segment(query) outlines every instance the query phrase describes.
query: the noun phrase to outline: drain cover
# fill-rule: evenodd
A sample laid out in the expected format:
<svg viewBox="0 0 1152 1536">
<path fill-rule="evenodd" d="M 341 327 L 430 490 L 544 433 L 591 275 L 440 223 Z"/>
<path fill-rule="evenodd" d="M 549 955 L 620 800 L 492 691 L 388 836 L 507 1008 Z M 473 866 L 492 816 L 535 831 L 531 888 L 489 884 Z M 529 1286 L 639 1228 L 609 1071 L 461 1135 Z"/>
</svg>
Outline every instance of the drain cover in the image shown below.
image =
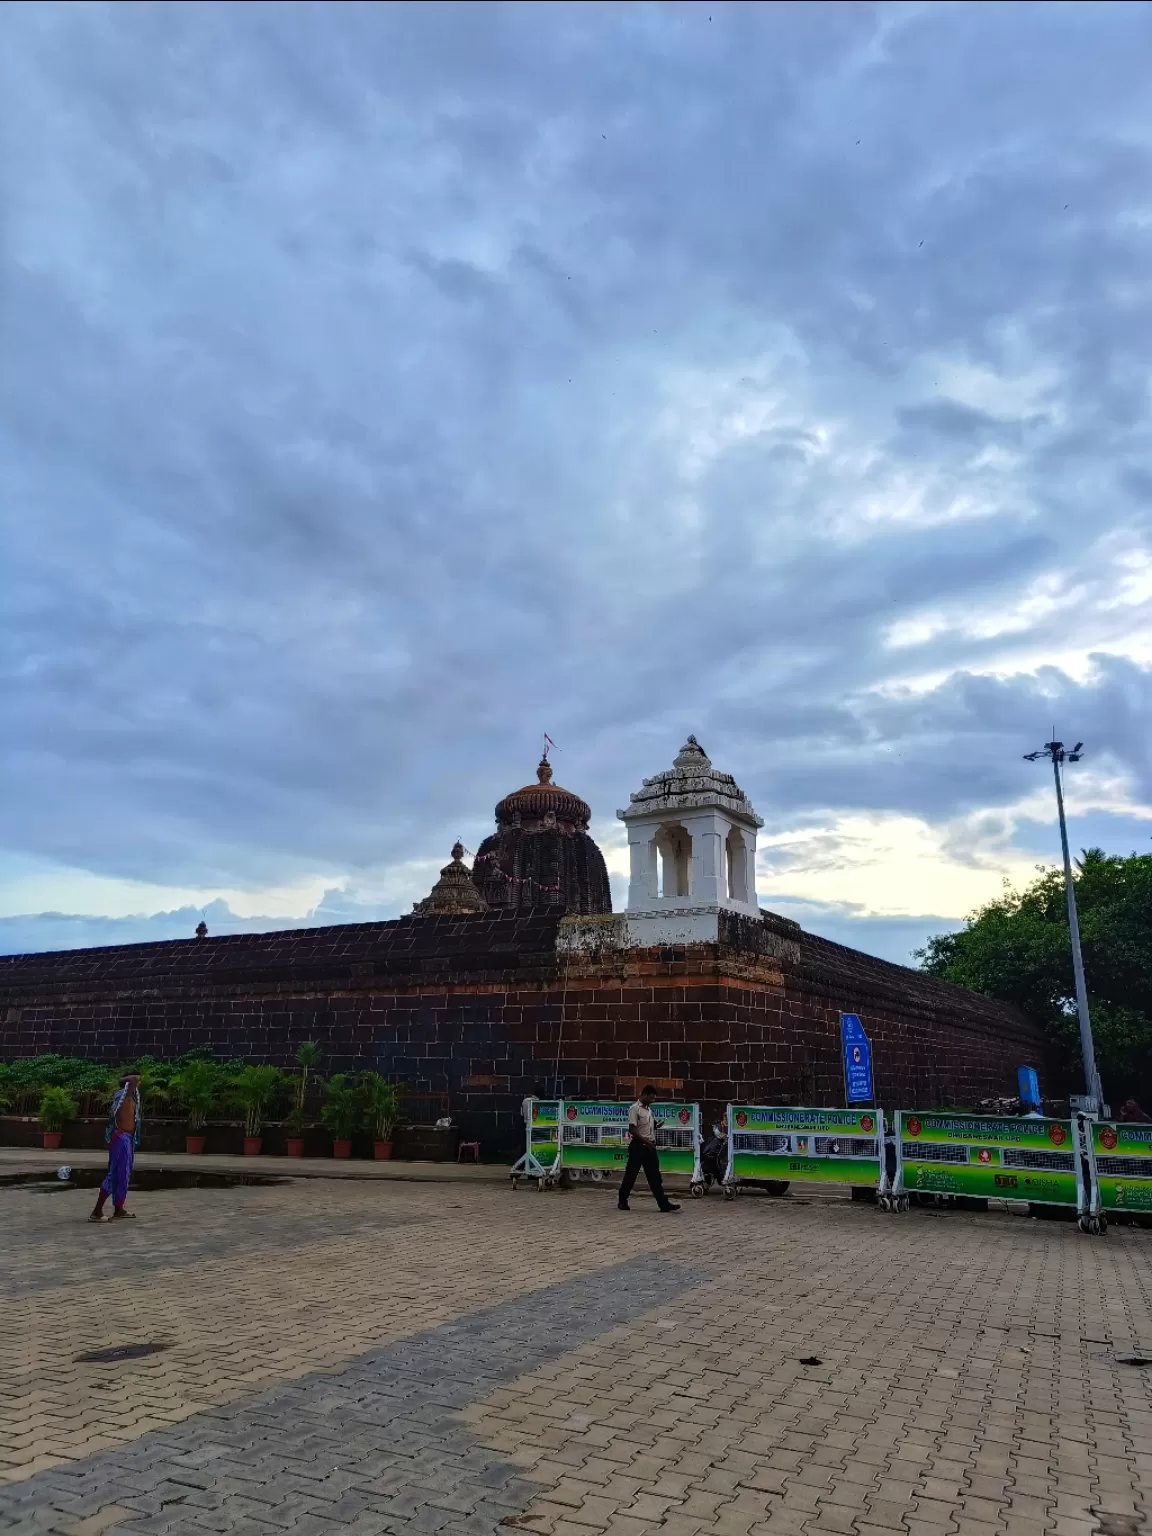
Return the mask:
<svg viewBox="0 0 1152 1536">
<path fill-rule="evenodd" d="M 112 1363 L 124 1360 L 140 1358 L 162 1351 L 170 1346 L 162 1343 L 141 1343 L 81 1353 L 74 1358 L 75 1362 L 90 1363 Z"/>
<path fill-rule="evenodd" d="M 799 1363 L 806 1366 L 817 1366 L 823 1363 L 819 1357 L 812 1356 L 810 1357 L 804 1357 L 800 1359 Z"/>
<path fill-rule="evenodd" d="M 1152 1355 L 1137 1353 L 1118 1353 L 1113 1356 L 1114 1363 L 1136 1367 L 1147 1367 L 1152 1366 Z"/>
</svg>

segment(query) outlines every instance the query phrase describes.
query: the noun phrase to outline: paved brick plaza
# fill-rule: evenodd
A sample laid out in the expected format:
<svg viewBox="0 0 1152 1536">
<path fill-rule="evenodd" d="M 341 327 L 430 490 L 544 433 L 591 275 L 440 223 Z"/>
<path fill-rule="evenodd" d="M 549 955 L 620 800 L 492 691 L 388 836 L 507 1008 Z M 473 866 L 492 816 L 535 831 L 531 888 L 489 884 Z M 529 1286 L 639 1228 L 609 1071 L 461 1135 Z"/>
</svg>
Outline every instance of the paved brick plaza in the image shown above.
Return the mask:
<svg viewBox="0 0 1152 1536">
<path fill-rule="evenodd" d="M 544 1536 L 759 1536 L 763 1533 L 1036 1533 L 1139 1533 L 1152 1501 L 1152 1371 L 1112 1362 L 1112 1352 L 1152 1348 L 1152 1232 L 1123 1229 L 1092 1241 L 1061 1222 L 914 1212 L 900 1219 L 834 1198 L 706 1200 L 664 1219 L 641 1197 L 632 1216 L 618 1215 L 604 1190 L 517 1194 L 488 1185 L 305 1181 L 270 1187 L 140 1193 L 137 1224 L 86 1226 L 89 1191 L 0 1188 L 0 1529 L 86 1533 L 398 1533 L 490 1536 L 504 1520 Z M 136 1342 L 164 1342 L 164 1352 L 113 1364 L 76 1363 L 77 1353 Z"/>
</svg>

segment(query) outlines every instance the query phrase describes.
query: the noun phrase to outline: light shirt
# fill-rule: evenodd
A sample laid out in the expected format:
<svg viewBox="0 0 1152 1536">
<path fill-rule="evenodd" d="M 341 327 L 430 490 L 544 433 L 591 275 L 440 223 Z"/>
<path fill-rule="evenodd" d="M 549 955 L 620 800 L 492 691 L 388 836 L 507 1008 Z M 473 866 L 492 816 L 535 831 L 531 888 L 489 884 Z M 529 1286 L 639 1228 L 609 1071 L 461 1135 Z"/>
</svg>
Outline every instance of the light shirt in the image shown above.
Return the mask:
<svg viewBox="0 0 1152 1536">
<path fill-rule="evenodd" d="M 630 1107 L 628 1117 L 628 1127 L 633 1136 L 648 1143 L 655 1143 L 656 1127 L 655 1120 L 650 1108 L 645 1107 L 641 1101 L 637 1100 Z"/>
</svg>

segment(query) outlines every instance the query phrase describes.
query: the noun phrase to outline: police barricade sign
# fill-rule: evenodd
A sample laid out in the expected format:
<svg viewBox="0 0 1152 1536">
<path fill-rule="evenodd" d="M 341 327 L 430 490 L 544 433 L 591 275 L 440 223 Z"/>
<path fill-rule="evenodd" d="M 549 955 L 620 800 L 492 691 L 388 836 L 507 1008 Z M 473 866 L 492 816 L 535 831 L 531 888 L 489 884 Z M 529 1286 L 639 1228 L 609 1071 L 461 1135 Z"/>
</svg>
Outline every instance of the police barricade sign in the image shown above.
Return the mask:
<svg viewBox="0 0 1152 1536">
<path fill-rule="evenodd" d="M 1004 1118 L 958 1115 L 938 1111 L 900 1112 L 896 1115 L 897 1195 L 913 1192 L 1022 1201 L 1070 1207 L 1085 1212 L 1089 1196 L 1075 1126 L 1071 1120 L 1039 1118 Z"/>
<path fill-rule="evenodd" d="M 728 1165 L 724 1184 L 726 1197 L 732 1198 L 742 1184 L 773 1182 L 808 1182 L 837 1183 L 869 1187 L 886 1196 L 888 1185 L 883 1154 L 883 1112 L 878 1109 L 830 1109 L 783 1106 L 728 1105 Z"/>
<path fill-rule="evenodd" d="M 560 1169 L 576 1178 L 583 1174 L 602 1178 L 610 1171 L 623 1172 L 628 1152 L 627 1122 L 630 1105 L 625 1103 L 568 1100 L 561 1105 Z M 699 1106 L 695 1104 L 652 1103 L 651 1111 L 657 1123 L 656 1142 L 662 1172 L 684 1174 L 691 1178 L 695 1194 L 697 1184 L 703 1193 L 703 1178 L 700 1162 Z"/>
<path fill-rule="evenodd" d="M 1152 1213 L 1152 1124 L 1085 1121 L 1085 1129 L 1090 1138 L 1095 1175 L 1102 1207 L 1106 1211 L 1130 1211 Z"/>
<path fill-rule="evenodd" d="M 558 1175 L 560 1148 L 558 1130 L 562 1105 L 558 1100 L 546 1101 L 533 1099 L 531 1117 L 526 1126 L 526 1151 L 512 1168 L 510 1175 L 514 1188 L 521 1177 L 536 1179 L 540 1185 L 553 1182 Z"/>
</svg>

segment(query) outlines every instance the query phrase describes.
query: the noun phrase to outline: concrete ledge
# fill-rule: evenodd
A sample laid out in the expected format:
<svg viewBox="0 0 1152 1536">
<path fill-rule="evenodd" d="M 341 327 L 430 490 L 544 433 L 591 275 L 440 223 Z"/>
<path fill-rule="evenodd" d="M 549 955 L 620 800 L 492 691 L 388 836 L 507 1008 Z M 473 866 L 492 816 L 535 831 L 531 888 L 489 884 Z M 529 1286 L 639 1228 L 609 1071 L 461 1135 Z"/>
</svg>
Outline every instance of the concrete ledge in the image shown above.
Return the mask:
<svg viewBox="0 0 1152 1536">
<path fill-rule="evenodd" d="M 139 1169 L 252 1175 L 285 1178 L 346 1179 L 432 1183 L 508 1183 L 510 1165 L 491 1164 L 373 1161 L 364 1159 L 298 1158 L 267 1156 L 202 1155 L 196 1156 L 180 1153 L 137 1152 L 136 1165 Z M 17 1182 L 29 1177 L 54 1175 L 57 1167 L 102 1168 L 107 1164 L 106 1152 L 63 1148 L 51 1152 L 40 1149 L 0 1148 L 0 1183 Z"/>
</svg>

